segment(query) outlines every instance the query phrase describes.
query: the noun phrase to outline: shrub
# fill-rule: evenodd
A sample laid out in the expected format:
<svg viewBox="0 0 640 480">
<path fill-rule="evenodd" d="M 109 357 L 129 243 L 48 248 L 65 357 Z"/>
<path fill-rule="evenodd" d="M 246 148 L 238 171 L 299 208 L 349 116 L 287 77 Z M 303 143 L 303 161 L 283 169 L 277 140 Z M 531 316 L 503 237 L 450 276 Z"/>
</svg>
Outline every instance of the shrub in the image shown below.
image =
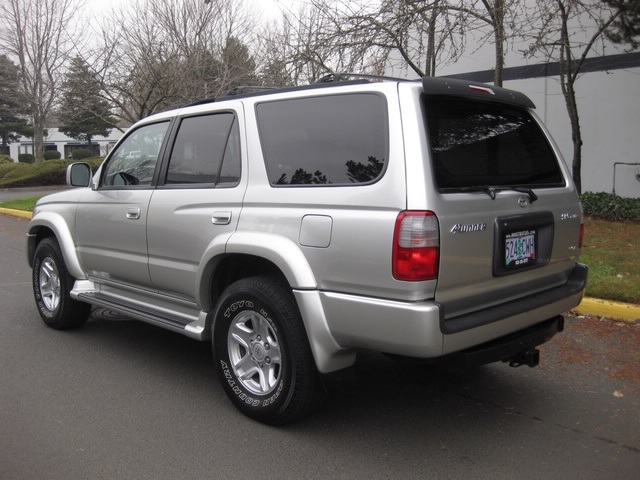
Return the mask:
<svg viewBox="0 0 640 480">
<path fill-rule="evenodd" d="M 20 163 L 27 163 L 29 164 L 34 163 L 35 159 L 34 155 L 25 153 L 23 154 L 19 154 L 18 159 Z"/>
<path fill-rule="evenodd" d="M 0 164 L 10 163 L 14 163 L 11 157 L 7 155 L 0 155 Z"/>
<path fill-rule="evenodd" d="M 91 150 L 87 149 L 80 148 L 73 151 L 72 155 L 72 159 L 75 160 L 80 160 L 94 156 L 94 154 Z"/>
<path fill-rule="evenodd" d="M 85 162 L 90 164 L 93 173 L 97 172 L 96 171 L 101 165 L 104 159 L 104 157 L 94 157 L 92 158 L 84 159 Z"/>
<path fill-rule="evenodd" d="M 597 217 L 609 220 L 640 220 L 640 198 L 625 198 L 612 194 L 601 192 L 597 193 L 587 192 L 581 195 L 581 199 L 585 215 L 593 217 Z"/>
<path fill-rule="evenodd" d="M 61 154 L 59 151 L 55 150 L 46 150 L 44 153 L 44 159 L 47 160 L 61 159 Z"/>
<path fill-rule="evenodd" d="M 0 188 L 22 187 L 56 185 L 65 185 L 66 168 L 71 162 L 63 160 L 49 160 L 51 161 L 41 162 L 31 164 L 21 163 L 0 163 Z M 103 158 L 97 157 L 83 160 L 91 165 L 94 172 L 101 164 Z"/>
</svg>

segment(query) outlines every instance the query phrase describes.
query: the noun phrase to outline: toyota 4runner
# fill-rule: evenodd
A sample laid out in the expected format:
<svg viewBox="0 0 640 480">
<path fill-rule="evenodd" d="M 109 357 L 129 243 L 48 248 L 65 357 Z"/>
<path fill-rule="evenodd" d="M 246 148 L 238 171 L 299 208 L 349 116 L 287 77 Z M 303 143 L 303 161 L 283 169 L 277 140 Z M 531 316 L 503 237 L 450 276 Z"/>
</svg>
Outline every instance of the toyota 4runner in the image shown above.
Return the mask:
<svg viewBox="0 0 640 480">
<path fill-rule="evenodd" d="M 79 326 L 87 320 L 92 304 L 211 343 L 216 366 L 224 391 L 241 412 L 264 423 L 281 424 L 310 412 L 323 397 L 322 375 L 353 365 L 357 349 L 370 349 L 399 356 L 446 361 L 461 366 L 507 360 L 512 365 L 537 365 L 538 346 L 563 329 L 562 313 L 576 306 L 583 296 L 588 268 L 577 262 L 582 238 L 582 214 L 578 196 L 560 153 L 533 110 L 535 105 L 523 93 L 461 80 L 427 78 L 417 81 L 360 77 L 342 81 L 337 75 L 330 81 L 304 87 L 237 92 L 226 97 L 151 116 L 133 125 L 94 174 L 87 164 L 73 164 L 67 170 L 67 182 L 77 188 L 44 197 L 37 203 L 28 230 L 28 260 L 32 268 L 35 300 L 44 323 L 59 330 Z"/>
</svg>

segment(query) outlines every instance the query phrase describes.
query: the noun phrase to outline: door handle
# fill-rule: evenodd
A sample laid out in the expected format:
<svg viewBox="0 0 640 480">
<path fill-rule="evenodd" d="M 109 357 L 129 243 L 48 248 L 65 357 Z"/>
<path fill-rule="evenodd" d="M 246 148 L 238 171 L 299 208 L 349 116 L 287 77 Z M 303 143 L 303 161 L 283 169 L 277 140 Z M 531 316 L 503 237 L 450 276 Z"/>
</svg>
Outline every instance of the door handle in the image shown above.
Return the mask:
<svg viewBox="0 0 640 480">
<path fill-rule="evenodd" d="M 217 211 L 213 213 L 212 218 L 212 223 L 215 225 L 228 225 L 231 221 L 232 213 L 229 211 Z"/>
<path fill-rule="evenodd" d="M 127 219 L 136 220 L 140 218 L 140 208 L 136 207 L 132 207 L 127 209 L 126 216 Z"/>
</svg>

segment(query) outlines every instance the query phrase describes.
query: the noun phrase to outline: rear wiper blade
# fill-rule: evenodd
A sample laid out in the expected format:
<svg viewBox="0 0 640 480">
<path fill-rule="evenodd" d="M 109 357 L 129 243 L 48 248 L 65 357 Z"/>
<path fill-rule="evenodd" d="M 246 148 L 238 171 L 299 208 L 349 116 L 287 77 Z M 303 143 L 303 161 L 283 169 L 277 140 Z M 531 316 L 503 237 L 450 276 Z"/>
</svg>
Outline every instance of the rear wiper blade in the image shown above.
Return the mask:
<svg viewBox="0 0 640 480">
<path fill-rule="evenodd" d="M 501 191 L 509 190 L 527 194 L 529 197 L 530 203 L 531 203 L 535 202 L 538 198 L 531 188 L 526 187 L 510 186 L 499 187 Z"/>
<path fill-rule="evenodd" d="M 476 185 L 478 186 L 470 186 L 451 189 L 460 192 L 483 192 L 488 194 L 491 198 L 491 199 L 495 200 L 497 192 L 506 191 L 514 191 L 524 193 L 528 195 L 531 203 L 535 202 L 538 198 L 536 194 L 529 187 L 509 186 Z"/>
</svg>

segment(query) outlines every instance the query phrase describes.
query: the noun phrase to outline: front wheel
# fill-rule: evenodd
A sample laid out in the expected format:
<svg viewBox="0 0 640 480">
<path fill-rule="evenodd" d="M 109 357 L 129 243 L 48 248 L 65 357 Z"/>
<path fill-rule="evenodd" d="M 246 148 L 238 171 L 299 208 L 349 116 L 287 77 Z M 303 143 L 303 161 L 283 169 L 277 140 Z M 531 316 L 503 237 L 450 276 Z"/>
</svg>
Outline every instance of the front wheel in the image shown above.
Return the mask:
<svg viewBox="0 0 640 480">
<path fill-rule="evenodd" d="M 50 327 L 61 330 L 80 326 L 86 322 L 91 310 L 91 305 L 71 299 L 70 293 L 74 280 L 68 271 L 58 244 L 53 238 L 45 238 L 38 245 L 35 251 L 32 275 L 32 285 L 37 308 L 42 319 Z"/>
<path fill-rule="evenodd" d="M 217 305 L 212 332 L 214 359 L 225 392 L 237 408 L 246 415 L 265 424 L 280 425 L 298 419 L 313 410 L 324 398 L 324 390 L 314 362 L 300 314 L 290 289 L 276 278 L 268 277 L 252 277 L 236 281 L 224 291 Z"/>
</svg>

